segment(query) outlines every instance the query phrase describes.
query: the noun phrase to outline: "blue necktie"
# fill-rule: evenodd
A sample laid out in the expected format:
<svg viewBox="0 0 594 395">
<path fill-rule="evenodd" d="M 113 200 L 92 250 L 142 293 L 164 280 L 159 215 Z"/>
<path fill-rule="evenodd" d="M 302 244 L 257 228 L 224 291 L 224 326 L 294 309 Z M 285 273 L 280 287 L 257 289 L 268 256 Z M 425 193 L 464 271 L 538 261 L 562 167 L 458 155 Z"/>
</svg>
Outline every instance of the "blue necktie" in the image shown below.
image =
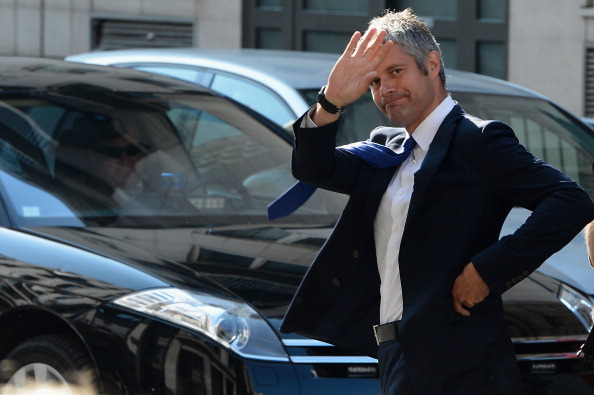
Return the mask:
<svg viewBox="0 0 594 395">
<path fill-rule="evenodd" d="M 344 150 L 354 154 L 366 162 L 371 166 L 377 168 L 384 168 L 395 167 L 399 165 L 408 157 L 416 142 L 411 136 L 404 142 L 402 152 L 398 153 L 383 145 L 367 141 L 354 143 L 338 147 L 338 149 Z M 268 219 L 272 220 L 292 214 L 312 196 L 317 187 L 298 181 L 280 196 L 268 205 Z"/>
</svg>

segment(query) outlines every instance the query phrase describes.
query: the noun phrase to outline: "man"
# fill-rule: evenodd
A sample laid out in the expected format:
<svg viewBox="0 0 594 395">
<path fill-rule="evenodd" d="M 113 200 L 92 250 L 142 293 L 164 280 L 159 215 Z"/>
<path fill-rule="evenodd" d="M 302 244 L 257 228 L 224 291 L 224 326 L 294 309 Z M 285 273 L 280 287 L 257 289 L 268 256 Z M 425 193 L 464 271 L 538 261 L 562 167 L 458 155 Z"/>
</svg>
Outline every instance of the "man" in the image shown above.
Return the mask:
<svg viewBox="0 0 594 395">
<path fill-rule="evenodd" d="M 355 33 L 331 73 L 317 105 L 296 123 L 292 167 L 295 177 L 312 185 L 351 195 L 348 203 L 335 229 L 310 268 L 287 313 L 281 329 L 286 332 L 294 332 L 377 357 L 383 394 L 506 394 L 520 391 L 520 375 L 503 316 L 501 294 L 534 271 L 543 261 L 570 241 L 594 216 L 594 207 L 588 195 L 571 179 L 529 154 L 518 142 L 511 128 L 500 122 L 479 120 L 465 113 L 446 91 L 444 69 L 439 47 L 429 30 L 409 9 L 399 13 L 389 12 L 372 20 L 366 34 Z M 360 98 L 369 86 L 377 106 L 398 126 L 405 128 L 381 128 L 374 131 L 370 139 L 399 152 L 412 135 L 416 143 L 410 156 L 399 166 L 386 168 L 372 166 L 349 151 L 334 148 L 341 111 Z M 504 219 L 515 204 L 533 210 L 531 217 L 513 234 L 498 240 Z"/>
<path fill-rule="evenodd" d="M 80 190 L 96 199 L 103 199 L 114 204 L 122 203 L 132 196 L 141 192 L 143 187 L 140 172 L 139 165 L 149 152 L 141 141 L 142 132 L 138 120 L 132 120 L 116 129 L 116 122 L 104 116 L 95 115 L 82 117 L 75 122 L 73 129 L 65 131 L 60 137 L 60 150 L 68 153 L 64 155 L 58 154 L 59 158 L 63 163 L 60 169 L 61 175 L 71 180 Z"/>
</svg>

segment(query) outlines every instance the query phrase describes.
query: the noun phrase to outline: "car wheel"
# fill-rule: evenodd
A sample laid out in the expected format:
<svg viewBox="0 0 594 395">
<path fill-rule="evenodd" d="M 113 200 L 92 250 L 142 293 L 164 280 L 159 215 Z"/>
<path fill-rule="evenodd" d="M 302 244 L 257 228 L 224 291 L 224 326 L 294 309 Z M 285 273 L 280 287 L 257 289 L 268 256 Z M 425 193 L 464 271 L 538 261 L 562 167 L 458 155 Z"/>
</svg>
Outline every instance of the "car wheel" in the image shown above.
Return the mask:
<svg viewBox="0 0 594 395">
<path fill-rule="evenodd" d="M 15 389 L 24 388 L 29 385 L 40 386 L 48 385 L 54 388 L 71 389 L 75 387 L 84 387 L 92 391 L 96 390 L 96 378 L 90 357 L 75 339 L 61 335 L 42 335 L 25 341 L 13 349 L 0 364 L 0 369 L 2 380 L 6 387 L 1 393 Z"/>
</svg>

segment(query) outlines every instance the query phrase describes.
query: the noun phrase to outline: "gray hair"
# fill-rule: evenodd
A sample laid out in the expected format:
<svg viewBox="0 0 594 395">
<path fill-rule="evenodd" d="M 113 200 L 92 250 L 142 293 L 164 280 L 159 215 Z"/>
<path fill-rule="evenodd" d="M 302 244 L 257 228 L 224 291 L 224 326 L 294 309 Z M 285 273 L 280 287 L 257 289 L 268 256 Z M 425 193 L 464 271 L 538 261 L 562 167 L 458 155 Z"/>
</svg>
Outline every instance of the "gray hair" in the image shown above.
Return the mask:
<svg viewBox="0 0 594 395">
<path fill-rule="evenodd" d="M 443 58 L 440 47 L 435 38 L 425 23 L 420 20 L 413 12 L 411 8 L 408 8 L 403 11 L 397 12 L 387 9 L 381 15 L 374 18 L 369 22 L 369 28 L 375 28 L 378 30 L 385 30 L 387 33 L 386 41 L 389 40 L 403 47 L 406 53 L 412 56 L 416 61 L 420 71 L 426 75 L 428 74 L 425 64 L 431 51 L 435 51 L 439 54 L 441 70 L 439 75 L 443 85 L 445 88 L 446 80 Z"/>
</svg>

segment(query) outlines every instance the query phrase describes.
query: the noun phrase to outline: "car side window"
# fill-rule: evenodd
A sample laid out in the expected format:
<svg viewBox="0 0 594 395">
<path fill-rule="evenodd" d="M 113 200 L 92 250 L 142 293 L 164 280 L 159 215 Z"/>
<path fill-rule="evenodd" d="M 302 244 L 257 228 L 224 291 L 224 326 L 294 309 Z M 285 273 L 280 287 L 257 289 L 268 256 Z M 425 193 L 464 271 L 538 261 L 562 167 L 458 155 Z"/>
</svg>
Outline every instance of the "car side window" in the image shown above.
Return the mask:
<svg viewBox="0 0 594 395">
<path fill-rule="evenodd" d="M 268 88 L 256 83 L 243 78 L 224 74 L 216 74 L 210 88 L 235 100 L 260 113 L 278 124 L 282 126 L 292 122 L 297 118 L 279 95 Z"/>
<path fill-rule="evenodd" d="M 76 216 L 72 210 L 55 196 L 33 184 L 27 182 L 22 178 L 0 170 L 0 184 L 10 206 L 9 212 L 19 217 L 21 223 L 26 223 L 31 220 L 38 224 L 45 219 L 51 219 L 52 224 L 56 224 L 72 226 L 81 226 L 82 222 Z"/>
<path fill-rule="evenodd" d="M 507 122 L 514 130 L 519 138 L 530 152 L 535 156 L 542 159 L 561 170 L 571 177 L 577 180 L 579 177 L 580 164 L 581 160 L 579 151 L 565 138 L 556 133 L 554 129 L 549 128 L 530 119 L 518 116 L 511 116 L 507 118 Z"/>
<path fill-rule="evenodd" d="M 502 121 L 511 126 L 522 145 L 536 157 L 545 161 L 563 172 L 576 181 L 587 191 L 594 191 L 594 176 L 591 168 L 593 159 L 594 149 L 591 133 L 586 126 L 578 123 L 552 104 L 542 99 L 535 99 L 490 95 L 455 93 L 454 97 L 468 113 L 486 120 L 490 119 Z"/>
<path fill-rule="evenodd" d="M 55 125 L 56 114 L 60 112 L 54 107 L 46 107 L 47 111 L 36 111 L 26 114 L 15 108 L 5 105 L 0 105 L 0 188 L 9 213 L 14 217 L 18 217 L 21 223 L 28 223 L 32 221 L 38 224 L 49 218 L 53 223 L 78 227 L 81 223 L 67 205 L 49 191 L 54 186 L 53 171 L 53 163 L 54 141 L 50 135 L 46 133 L 34 119 L 32 115 L 46 120 L 49 125 Z"/>
</svg>

